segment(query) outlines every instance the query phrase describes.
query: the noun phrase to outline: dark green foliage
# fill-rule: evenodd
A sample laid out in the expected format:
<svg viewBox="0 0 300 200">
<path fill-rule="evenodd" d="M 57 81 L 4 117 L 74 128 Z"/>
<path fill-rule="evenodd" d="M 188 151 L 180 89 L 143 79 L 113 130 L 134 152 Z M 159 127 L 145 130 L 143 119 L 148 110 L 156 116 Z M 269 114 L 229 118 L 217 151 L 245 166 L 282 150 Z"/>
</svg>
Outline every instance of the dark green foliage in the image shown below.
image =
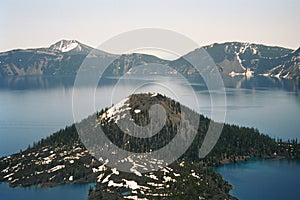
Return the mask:
<svg viewBox="0 0 300 200">
<path fill-rule="evenodd" d="M 60 184 L 66 182 L 74 182 L 78 181 L 85 182 L 93 181 L 97 175 L 92 173 L 92 168 L 99 166 L 99 161 L 95 160 L 85 149 L 85 148 L 79 140 L 74 123 L 72 126 L 67 127 L 36 143 L 31 147 L 17 154 L 11 155 L 9 159 L 3 158 L 0 159 L 0 171 L 7 169 L 15 174 L 12 177 L 15 181 L 9 184 L 14 187 L 19 185 L 28 186 L 41 184 L 43 186 L 50 186 Z M 64 165 L 63 169 L 51 171 L 53 167 Z M 6 173 L 0 172 L 0 181 L 4 181 L 4 174 L 8 174 Z M 46 157 L 53 158 L 51 162 L 47 162 Z M 73 176 L 73 180 L 69 180 L 69 176 Z M 15 173 L 14 169 L 15 165 L 17 170 Z M 69 161 L 73 159 L 73 163 Z"/>
<path fill-rule="evenodd" d="M 72 144 L 76 142 L 79 142 L 79 140 L 75 124 L 69 126 L 64 129 L 59 130 L 58 132 L 54 133 L 46 138 L 47 139 L 42 139 L 35 144 L 32 148 L 31 150 L 39 149 L 40 148 L 46 146 L 54 146 L 67 145 Z"/>
<path fill-rule="evenodd" d="M 172 175 L 176 182 L 169 182 L 163 191 L 152 187 L 153 193 L 167 193 L 167 197 L 157 197 L 152 199 L 196 199 L 200 196 L 207 199 L 232 199 L 228 193 L 231 187 L 212 167 L 231 162 L 246 160 L 252 157 L 267 158 L 299 158 L 300 148 L 297 139 L 284 142 L 280 138 L 276 141 L 268 136 L 261 134 L 257 129 L 225 124 L 221 136 L 212 151 L 203 159 L 199 159 L 198 154 L 211 120 L 190 110 L 185 115 L 192 117 L 199 117 L 200 121 L 197 134 L 188 150 L 176 161 L 170 165 L 174 172 L 179 173 L 180 177 Z M 93 168 L 96 169 L 102 164 L 90 155 L 79 139 L 75 125 L 73 124 L 36 143 L 31 147 L 19 153 L 0 159 L 0 181 L 10 182 L 10 186 L 28 186 L 32 185 L 51 186 L 71 182 L 95 182 L 100 172 L 94 172 Z M 130 96 L 130 105 L 132 118 L 137 124 L 146 125 L 149 121 L 149 115 L 148 111 L 151 105 L 159 103 L 165 108 L 167 115 L 167 120 L 162 130 L 157 134 L 149 139 L 136 138 L 121 132 L 113 121 L 100 118 L 107 109 L 102 110 L 94 115 L 99 119 L 106 134 L 113 143 L 126 150 L 134 152 L 147 152 L 158 149 L 162 146 L 167 145 L 177 132 L 179 126 L 182 122 L 180 117 L 182 112 L 186 108 L 173 100 L 161 95 L 154 97 L 149 94 L 139 94 Z M 121 188 L 109 187 L 105 184 L 98 183 L 95 188 L 90 188 L 89 199 L 123 199 L 122 193 L 129 191 Z M 130 180 L 135 180 L 139 183 L 146 184 L 150 181 L 145 176 L 141 177 L 128 173 L 122 173 L 112 176 L 113 180 L 121 182 L 124 178 Z M 85 130 L 88 135 L 96 125 L 93 115 L 82 121 L 91 123 Z M 183 130 L 182 139 L 188 137 L 190 126 L 187 122 L 183 122 Z M 164 175 L 161 171 L 156 171 L 157 183 L 161 183 Z M 137 115 L 132 111 L 139 108 L 142 112 Z M 58 166 L 64 166 L 61 170 L 52 170 Z M 199 178 L 192 177 L 191 172 L 198 174 Z M 11 180 L 6 176 L 12 173 Z M 110 170 L 104 172 L 107 177 Z M 54 158 L 50 161 L 46 161 L 49 157 Z"/>
<path fill-rule="evenodd" d="M 109 139 L 117 146 L 131 152 L 148 152 L 156 150 L 168 144 L 173 138 L 177 133 L 177 129 L 179 124 L 180 118 L 180 105 L 173 100 L 167 98 L 160 95 L 154 98 L 149 98 L 150 94 L 148 94 L 147 98 L 143 98 L 142 95 L 136 95 L 130 97 L 130 107 L 132 108 L 131 113 L 132 118 L 137 125 L 142 126 L 146 126 L 149 122 L 149 115 L 148 111 L 152 105 L 157 104 L 163 105 L 166 110 L 168 116 L 165 124 L 160 132 L 151 137 L 147 138 L 139 138 L 123 133 L 114 121 L 109 122 L 103 120 L 102 129 L 106 134 Z M 137 114 L 133 112 L 137 108 L 141 110 L 141 113 Z M 151 132 L 151 130 L 148 131 Z"/>
</svg>

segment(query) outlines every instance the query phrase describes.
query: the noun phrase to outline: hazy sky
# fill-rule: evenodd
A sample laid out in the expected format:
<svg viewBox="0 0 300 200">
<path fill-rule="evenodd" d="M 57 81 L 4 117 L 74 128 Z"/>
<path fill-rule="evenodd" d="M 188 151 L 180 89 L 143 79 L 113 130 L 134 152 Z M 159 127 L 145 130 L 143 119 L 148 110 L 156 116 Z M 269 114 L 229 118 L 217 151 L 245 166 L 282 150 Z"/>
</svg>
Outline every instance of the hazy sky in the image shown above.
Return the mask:
<svg viewBox="0 0 300 200">
<path fill-rule="evenodd" d="M 300 46 L 300 0 L 203 0 L 166 1 L 160 0 L 150 0 L 146 1 L 140 0 L 99 0 L 95 1 L 89 0 L 21 0 L 0 0 L 0 52 L 16 48 L 45 47 L 61 39 L 76 39 L 91 46 L 96 47 L 106 40 L 120 33 L 140 28 L 162 28 L 172 30 L 183 34 L 197 42 L 201 46 L 216 42 L 237 41 L 283 46 L 295 49 Z"/>
</svg>

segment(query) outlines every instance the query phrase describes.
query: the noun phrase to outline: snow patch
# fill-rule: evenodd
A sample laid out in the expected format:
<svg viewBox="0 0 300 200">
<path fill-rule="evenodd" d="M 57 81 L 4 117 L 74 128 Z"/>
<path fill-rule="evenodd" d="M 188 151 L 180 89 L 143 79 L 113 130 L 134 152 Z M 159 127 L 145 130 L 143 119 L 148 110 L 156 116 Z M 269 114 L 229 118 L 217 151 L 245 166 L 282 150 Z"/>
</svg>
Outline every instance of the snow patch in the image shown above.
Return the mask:
<svg viewBox="0 0 300 200">
<path fill-rule="evenodd" d="M 249 43 L 245 43 L 244 46 L 243 45 L 240 49 L 239 54 L 242 53 L 242 54 L 246 52 L 245 51 L 249 48 L 250 44 Z"/>
<path fill-rule="evenodd" d="M 145 176 L 154 180 L 158 180 L 157 176 L 153 174 L 148 174 L 150 175 L 145 175 Z"/>
<path fill-rule="evenodd" d="M 141 110 L 140 109 L 136 109 L 133 111 L 137 114 L 141 112 Z"/>
<path fill-rule="evenodd" d="M 104 173 L 100 174 L 97 178 L 97 182 L 100 182 L 103 177 L 104 177 Z"/>
<path fill-rule="evenodd" d="M 265 74 L 258 74 L 266 77 L 268 77 L 272 74 L 268 73 L 263 73 Z"/>
<path fill-rule="evenodd" d="M 160 170 L 163 172 L 165 173 L 163 174 L 170 173 L 168 169 L 164 168 Z"/>
<path fill-rule="evenodd" d="M 283 78 L 288 79 L 289 77 L 290 72 L 287 73 L 287 74 L 283 76 Z"/>
<path fill-rule="evenodd" d="M 251 47 L 252 52 L 253 54 L 257 54 L 257 51 L 255 47 Z"/>
<path fill-rule="evenodd" d="M 129 100 L 129 98 L 126 98 L 120 101 L 120 102 L 113 106 L 109 109 L 102 115 L 101 119 L 109 119 L 110 122 L 113 118 L 114 119 L 116 123 L 121 118 L 119 114 L 127 110 L 130 110 L 129 103 L 127 103 Z M 127 115 L 123 115 L 122 118 L 126 116 Z"/>
<path fill-rule="evenodd" d="M 109 179 L 113 173 L 109 174 L 107 177 L 106 175 L 105 179 L 101 182 L 104 183 L 109 181 Z"/>
<path fill-rule="evenodd" d="M 148 200 L 145 198 L 140 198 L 136 195 L 134 196 L 126 196 L 123 198 L 127 199 L 138 200 Z"/>
<path fill-rule="evenodd" d="M 11 173 L 3 177 L 5 179 L 15 174 L 13 173 Z"/>
<path fill-rule="evenodd" d="M 199 177 L 194 171 L 191 175 L 196 178 L 199 179 L 201 178 Z"/>
<path fill-rule="evenodd" d="M 138 170 L 133 167 L 129 169 L 131 170 L 130 171 L 136 175 L 141 177 L 142 175 Z"/>
<path fill-rule="evenodd" d="M 181 175 L 179 174 L 178 174 L 174 172 L 175 173 L 173 173 L 175 177 L 179 177 Z"/>
<path fill-rule="evenodd" d="M 63 52 L 68 52 L 74 49 L 79 45 L 77 41 L 73 40 L 63 40 L 61 41 L 57 44 L 54 45 L 52 49 L 55 50 L 57 50 Z"/>
<path fill-rule="evenodd" d="M 114 168 L 110 170 L 113 172 L 111 173 L 118 175 L 119 175 L 119 171 L 115 168 Z"/>
<path fill-rule="evenodd" d="M 147 182 L 148 185 L 156 187 L 162 187 L 165 185 L 163 184 L 150 182 Z"/>
<path fill-rule="evenodd" d="M 242 61 L 239 56 L 239 53 L 236 53 L 236 58 L 243 70 L 245 70 L 247 69 L 243 66 Z"/>
<path fill-rule="evenodd" d="M 168 176 L 163 176 L 164 182 L 163 180 L 164 183 L 168 182 L 172 182 L 170 181 L 175 182 L 176 182 L 176 180 Z"/>
<path fill-rule="evenodd" d="M 252 77 L 253 77 L 254 71 L 251 71 L 248 67 L 245 74 L 245 75 L 247 78 Z"/>
<path fill-rule="evenodd" d="M 48 170 L 48 173 L 51 173 L 61 169 L 65 168 L 65 165 L 58 165 Z"/>
<path fill-rule="evenodd" d="M 123 183 L 115 183 L 114 181 L 110 180 L 108 183 L 108 187 L 112 187 L 110 186 L 117 187 L 123 187 Z"/>
<path fill-rule="evenodd" d="M 135 163 L 132 158 L 128 157 L 128 161 L 132 163 L 133 165 L 130 169 L 130 171 L 136 175 L 141 177 L 143 175 L 136 169 L 139 167 L 144 168 L 142 167 L 146 167 L 145 166 Z"/>
<path fill-rule="evenodd" d="M 126 185 L 126 187 L 127 187 L 133 190 L 140 189 L 140 187 L 137 182 L 136 182 L 132 180 L 131 181 L 124 179 L 121 180 L 125 181 Z"/>
</svg>

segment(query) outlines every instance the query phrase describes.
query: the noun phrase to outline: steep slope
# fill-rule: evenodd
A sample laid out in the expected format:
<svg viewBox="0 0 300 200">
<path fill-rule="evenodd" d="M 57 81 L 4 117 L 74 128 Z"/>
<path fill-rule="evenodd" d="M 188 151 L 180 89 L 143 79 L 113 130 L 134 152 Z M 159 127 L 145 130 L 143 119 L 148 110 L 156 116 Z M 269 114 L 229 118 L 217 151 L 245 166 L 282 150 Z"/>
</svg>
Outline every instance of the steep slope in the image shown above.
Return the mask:
<svg viewBox="0 0 300 200">
<path fill-rule="evenodd" d="M 67 75 L 76 74 L 79 67 L 82 63 L 86 57 L 86 56 L 94 49 L 90 47 L 79 42 L 75 40 L 61 40 L 47 48 L 43 48 L 23 50 L 21 49 L 0 53 L 0 76 L 17 75 Z M 99 58 L 113 55 L 104 52 L 99 50 L 95 50 L 93 55 Z"/>
<path fill-rule="evenodd" d="M 94 50 L 94 54 L 89 58 L 96 58 L 101 64 L 101 59 L 109 58 L 113 58 L 114 61 L 106 72 L 106 75 L 113 76 L 120 76 L 129 71 L 135 66 L 151 64 L 161 64 L 166 65 L 176 70 L 184 75 L 193 75 L 197 74 L 195 68 L 183 58 L 198 56 L 199 48 L 178 59 L 173 61 L 166 61 L 154 56 L 142 54 L 113 55 L 99 50 L 94 49 L 75 40 L 61 40 L 47 48 L 20 50 L 16 50 L 0 53 L 0 75 L 4 76 L 13 75 L 49 75 L 76 74 L 80 66 L 89 53 Z M 298 78 L 300 73 L 299 49 L 295 51 L 280 47 L 275 47 L 263 45 L 237 42 L 226 42 L 228 43 L 214 44 L 203 47 L 208 53 L 219 68 L 220 72 L 226 76 L 246 75 L 247 76 L 258 75 L 271 76 L 283 78 Z M 168 71 L 159 71 L 156 73 L 167 74 L 171 74 L 175 72 L 172 70 Z M 147 74 L 147 70 L 143 72 Z"/>
<path fill-rule="evenodd" d="M 221 137 L 211 153 L 204 159 L 199 159 L 198 153 L 206 133 L 210 120 L 188 109 L 188 115 L 201 118 L 197 134 L 188 150 L 177 160 L 173 163 L 156 171 L 143 173 L 139 170 L 146 168 L 151 168 L 151 164 L 138 163 L 134 160 L 127 159 L 132 165 L 131 173 L 120 171 L 107 165 L 110 159 L 100 161 L 94 158 L 82 144 L 74 124 L 36 143 L 28 149 L 6 157 L 0 158 L 0 181 L 9 182 L 11 187 L 37 185 L 46 187 L 64 183 L 85 182 L 97 182 L 96 187 L 89 192 L 89 199 L 122 199 L 126 198 L 143 199 L 200 199 L 234 199 L 228 193 L 231 187 L 220 175 L 216 173 L 212 167 L 224 163 L 247 159 L 253 156 L 267 158 L 285 157 L 294 158 L 300 156 L 300 147 L 294 140 L 290 143 L 276 142 L 267 136 L 260 134 L 256 129 L 244 128 L 225 124 Z M 89 124 L 84 131 L 87 135 L 101 127 L 110 141 L 122 149 L 133 152 L 149 152 L 154 151 L 169 143 L 177 132 L 183 107 L 173 100 L 159 94 L 148 94 L 134 94 L 113 107 L 92 115 L 80 123 Z M 155 104 L 160 104 L 166 111 L 166 123 L 159 133 L 149 138 L 138 138 L 123 132 L 119 129 L 116 123 L 124 117 L 125 111 L 130 112 L 132 120 L 143 127 L 149 123 L 149 108 Z M 190 127 L 186 123 L 183 140 L 188 135 Z M 156 160 L 155 163 L 163 164 L 165 160 Z"/>
<path fill-rule="evenodd" d="M 275 59 L 275 62 L 276 60 L 278 64 L 272 68 L 268 70 L 267 75 L 272 75 L 276 77 L 292 78 L 296 77 L 300 77 L 300 48 L 295 51 L 280 58 Z"/>
<path fill-rule="evenodd" d="M 105 72 L 106 75 L 120 76 L 123 75 L 128 72 L 131 73 L 141 73 L 148 74 L 147 71 L 139 71 L 141 70 L 132 71 L 133 68 L 137 66 L 152 64 L 167 65 L 168 61 L 159 58 L 155 56 L 150 55 L 133 53 L 134 54 L 124 54 L 117 56 L 115 60 L 110 64 Z"/>
<path fill-rule="evenodd" d="M 248 75 L 250 76 L 254 74 L 257 75 L 278 76 L 276 69 L 282 70 L 279 66 L 286 68 L 285 72 L 280 74 L 280 77 L 293 78 L 297 76 L 297 70 L 291 71 L 290 67 L 295 66 L 300 66 L 299 62 L 288 63 L 291 61 L 294 54 L 293 50 L 279 47 L 274 47 L 262 45 L 246 43 L 234 42 L 230 42 L 226 43 L 218 44 L 217 43 L 207 46 L 203 47 L 211 57 L 218 67 L 223 75 L 229 75 L 233 76 L 238 75 Z M 183 73 L 189 72 L 190 73 L 194 73 L 193 67 L 183 59 L 190 57 L 197 56 L 198 51 L 197 49 L 180 58 L 177 60 L 173 61 L 171 65 L 178 69 Z M 289 75 L 286 74 L 289 72 Z"/>
<path fill-rule="evenodd" d="M 83 62 L 86 59 L 93 61 L 99 67 L 106 67 L 101 65 L 102 61 L 109 60 L 113 61 L 109 66 L 105 73 L 105 74 L 110 76 L 113 75 L 115 76 L 122 75 L 127 72 L 132 68 L 139 65 L 144 65 L 151 63 L 166 64 L 166 61 L 150 55 L 140 54 L 129 54 L 119 55 L 119 56 L 107 53 L 97 49 L 94 49 L 75 40 L 61 40 L 52 45 L 48 48 L 21 50 L 22 49 L 0 53 L 0 76 L 19 75 L 75 75 Z"/>
<path fill-rule="evenodd" d="M 71 53 L 87 54 L 91 52 L 90 51 L 94 50 L 93 49 L 93 48 L 83 44 L 75 40 L 61 40 L 57 42 L 49 47 L 49 50 L 52 51 L 58 51 L 64 53 L 68 52 Z"/>
<path fill-rule="evenodd" d="M 55 68 L 59 62 L 63 59 L 62 55 L 55 52 L 48 51 L 45 49 L 32 49 L 30 50 L 14 50 L 6 52 L 0 54 L 0 71 L 2 76 L 13 75 L 39 75 L 44 74 L 47 68 Z"/>
</svg>

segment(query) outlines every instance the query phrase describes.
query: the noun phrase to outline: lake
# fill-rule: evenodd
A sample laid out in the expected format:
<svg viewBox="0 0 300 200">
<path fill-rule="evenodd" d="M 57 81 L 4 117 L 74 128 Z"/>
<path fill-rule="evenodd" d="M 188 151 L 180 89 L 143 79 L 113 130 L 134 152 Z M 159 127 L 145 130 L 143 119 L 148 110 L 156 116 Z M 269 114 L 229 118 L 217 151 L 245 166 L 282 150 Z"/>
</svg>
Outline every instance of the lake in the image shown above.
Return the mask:
<svg viewBox="0 0 300 200">
<path fill-rule="evenodd" d="M 0 157 L 18 152 L 34 142 L 74 122 L 73 113 L 74 102 L 72 101 L 74 77 L 27 77 L 19 77 L 1 78 L 0 83 Z M 290 80 L 281 80 L 262 77 L 257 77 L 249 79 L 243 77 L 227 78 L 223 80 L 226 87 L 227 107 L 222 106 L 222 96 L 220 96 L 220 105 L 216 105 L 214 109 L 221 112 L 226 111 L 226 123 L 230 123 L 258 128 L 262 132 L 276 138 L 300 138 L 300 125 L 299 121 L 300 111 L 300 99 L 299 86 Z M 181 103 L 190 107 L 210 117 L 211 112 L 210 94 L 197 77 L 188 80 L 199 103 L 199 108 L 191 100 L 193 96 L 188 86 L 181 80 L 176 77 L 160 77 L 154 76 L 145 78 L 134 77 L 132 80 L 120 81 L 114 78 L 101 80 L 100 86 L 96 89 L 88 85 L 78 88 L 78 93 L 81 97 L 85 97 L 94 92 L 95 100 L 94 110 L 99 110 L 117 102 L 133 92 L 159 92 L 176 99 L 180 96 Z M 64 186 L 59 186 L 53 189 L 26 189 L 20 188 L 8 189 L 6 184 L 0 184 L 1 194 L 4 190 L 8 199 L 19 199 L 18 194 L 31 200 L 34 193 L 39 193 L 35 199 L 40 199 L 50 191 L 53 197 L 61 195 L 61 191 L 75 191 L 87 195 L 88 184 Z M 232 192 L 238 196 L 244 194 L 243 184 L 232 179 L 230 175 L 233 168 L 238 175 L 249 166 L 245 165 L 229 165 L 219 170 L 224 178 L 236 186 Z M 77 108 L 80 112 L 77 116 L 76 121 L 85 117 L 91 113 L 89 99 L 80 98 L 81 105 Z M 268 163 L 255 161 L 257 177 L 260 178 L 259 173 L 264 171 Z M 300 168 L 299 162 L 289 166 L 295 170 L 289 170 L 291 175 Z M 280 178 L 287 185 L 297 184 L 286 179 Z M 248 188 L 248 192 L 254 192 L 262 188 Z M 277 177 L 276 170 L 271 171 L 273 177 Z M 71 199 L 83 199 L 80 194 Z M 285 163 L 274 161 L 276 163 L 285 167 Z"/>
<path fill-rule="evenodd" d="M 39 200 L 43 199 L 44 200 L 55 200 L 59 199 L 70 200 L 79 200 L 86 199 L 88 195 L 88 192 L 90 187 L 96 185 L 94 184 L 67 184 L 51 188 L 44 189 L 34 186 L 26 188 L 10 188 L 8 184 L 6 183 L 0 183 L 0 193 L 1 199 L 10 200 L 18 200 L 22 199 Z"/>
<path fill-rule="evenodd" d="M 234 189 L 229 193 L 243 200 L 262 199 L 299 199 L 300 193 L 299 187 L 300 177 L 300 161 L 290 160 L 281 160 L 277 161 L 267 160 L 252 160 L 252 161 L 237 163 L 229 164 L 218 168 L 217 171 L 222 174 L 223 178 L 233 185 Z"/>
</svg>

